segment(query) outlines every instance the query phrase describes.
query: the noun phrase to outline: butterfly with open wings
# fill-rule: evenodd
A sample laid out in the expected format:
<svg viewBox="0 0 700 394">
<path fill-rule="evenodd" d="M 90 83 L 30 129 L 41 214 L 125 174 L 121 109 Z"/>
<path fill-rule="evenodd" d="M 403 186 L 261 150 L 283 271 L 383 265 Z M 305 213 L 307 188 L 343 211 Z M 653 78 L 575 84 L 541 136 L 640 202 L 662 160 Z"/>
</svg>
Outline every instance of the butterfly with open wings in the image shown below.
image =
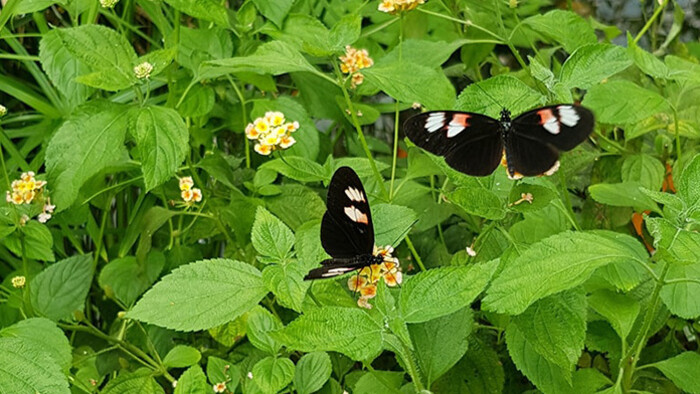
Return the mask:
<svg viewBox="0 0 700 394">
<path fill-rule="evenodd" d="M 508 175 L 514 180 L 526 176 L 551 175 L 559 168 L 559 152 L 571 150 L 586 139 L 594 128 L 594 114 L 589 110 L 579 105 L 558 104 L 539 108 L 526 112 L 511 120 L 510 110 L 502 109 L 499 120 L 481 114 L 455 111 L 434 111 L 422 113 L 409 118 L 404 125 L 405 134 L 416 145 L 430 152 L 444 157 L 447 164 L 458 171 L 474 176 L 486 176 L 494 171 L 505 156 Z"/>
<path fill-rule="evenodd" d="M 374 255 L 374 229 L 368 199 L 361 181 L 356 173 L 350 167 L 340 167 L 334 174 L 331 180 L 327 196 L 327 210 L 322 219 L 321 228 L 321 242 L 324 249 L 332 257 L 321 262 L 321 267 L 311 270 L 304 279 L 309 280 L 333 277 L 374 265 L 383 263 L 386 257 L 381 254 Z"/>
</svg>

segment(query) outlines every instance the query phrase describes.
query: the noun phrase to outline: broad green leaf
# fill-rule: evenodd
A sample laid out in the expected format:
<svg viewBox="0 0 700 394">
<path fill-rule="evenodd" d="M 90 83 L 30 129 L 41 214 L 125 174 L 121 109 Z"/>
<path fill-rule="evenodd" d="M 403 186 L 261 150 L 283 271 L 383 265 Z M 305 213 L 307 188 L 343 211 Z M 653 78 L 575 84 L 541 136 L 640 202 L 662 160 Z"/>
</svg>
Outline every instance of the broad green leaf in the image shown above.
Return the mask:
<svg viewBox="0 0 700 394">
<path fill-rule="evenodd" d="M 25 225 L 19 227 L 19 231 L 12 234 L 5 239 L 5 244 L 7 248 L 17 255 L 30 259 L 34 259 L 44 261 L 55 261 L 55 257 L 52 249 L 53 245 L 53 238 L 51 233 L 47 226 L 36 221 L 28 221 Z M 24 251 L 22 244 L 24 241 Z"/>
<path fill-rule="evenodd" d="M 235 319 L 234 320 L 222 325 L 208 329 L 208 333 L 219 343 L 229 348 L 241 340 L 246 334 L 246 316 L 245 314 Z"/>
<path fill-rule="evenodd" d="M 368 82 L 382 90 L 397 101 L 408 103 L 418 102 L 428 109 L 442 109 L 454 107 L 455 92 L 453 86 L 442 71 L 416 64 L 403 61 L 389 64 L 377 65 L 361 70 Z"/>
<path fill-rule="evenodd" d="M 700 202 L 700 155 L 696 155 L 688 165 L 683 170 L 676 182 L 676 186 L 678 191 L 678 196 L 690 207 L 697 206 Z"/>
<path fill-rule="evenodd" d="M 211 387 L 207 384 L 207 380 L 202 369 L 199 365 L 194 365 L 186 370 L 177 380 L 177 386 L 175 387 L 174 394 L 209 394 L 211 391 Z"/>
<path fill-rule="evenodd" d="M 447 61 L 454 52 L 466 44 L 469 44 L 470 40 L 466 39 L 460 39 L 449 41 L 434 41 L 414 39 L 405 39 L 400 45 L 397 45 L 383 57 L 376 62 L 377 65 L 386 64 L 393 62 L 398 62 L 399 58 L 404 61 L 432 68 L 437 68 Z"/>
<path fill-rule="evenodd" d="M 135 140 L 139 154 L 147 192 L 173 177 L 189 150 L 189 133 L 186 125 L 178 113 L 174 109 L 158 106 L 146 106 L 135 109 L 131 116 L 129 131 Z"/>
<path fill-rule="evenodd" d="M 229 361 L 212 356 L 207 359 L 206 373 L 210 383 L 213 385 L 218 383 L 225 382 L 228 390 L 233 393 L 235 393 L 240 379 L 240 368 L 236 365 L 234 365 Z"/>
<path fill-rule="evenodd" d="M 260 13 L 279 27 L 281 27 L 282 23 L 294 4 L 294 0 L 251 0 Z"/>
<path fill-rule="evenodd" d="M 627 35 L 628 53 L 633 60 L 636 66 L 643 72 L 655 78 L 668 78 L 669 74 L 669 69 L 662 61 L 652 54 L 641 48 L 635 43 L 632 36 L 628 31 Z"/>
<path fill-rule="evenodd" d="M 160 394 L 164 393 L 163 388 L 155 381 L 152 370 L 145 368 L 141 368 L 133 372 L 128 372 L 124 370 L 115 378 L 110 380 L 101 392 L 104 394 Z"/>
<path fill-rule="evenodd" d="M 648 257 L 645 248 L 635 239 L 630 236 L 606 231 L 593 231 L 591 232 L 565 232 L 554 235 L 534 244 L 516 258 L 508 261 L 502 271 L 493 281 L 482 302 L 484 310 L 510 314 L 520 314 L 537 300 L 577 286 L 586 281 L 597 268 L 612 264 L 629 261 L 646 262 Z"/>
<path fill-rule="evenodd" d="M 654 238 L 654 245 L 661 258 L 669 263 L 690 265 L 698 262 L 698 253 L 700 250 L 700 234 L 696 232 L 677 227 L 667 220 L 662 218 L 646 218 L 645 222 L 650 233 Z"/>
<path fill-rule="evenodd" d="M 134 256 L 129 256 L 122 258 L 118 258 L 111 261 L 103 268 L 99 275 L 98 282 L 108 295 L 115 297 L 126 305 L 132 305 L 142 293 L 148 289 L 158 278 L 165 264 L 164 256 L 160 253 L 150 255 L 142 264 Z"/>
<path fill-rule="evenodd" d="M 426 379 L 428 387 L 451 368 L 464 356 L 468 346 L 468 338 L 471 334 L 473 323 L 473 317 L 470 309 L 464 308 L 452 314 L 448 315 L 422 323 L 409 325 L 409 330 L 422 375 Z"/>
<path fill-rule="evenodd" d="M 583 348 L 586 332 L 586 303 L 585 294 L 581 291 L 574 290 L 553 295 L 542 299 L 529 306 L 522 314 L 514 317 L 512 322 L 516 325 L 518 330 L 522 335 L 530 348 L 546 359 L 550 363 L 571 370 L 579 358 Z"/>
<path fill-rule="evenodd" d="M 574 372 L 572 381 L 574 390 L 573 392 L 580 393 L 585 393 L 602 392 L 599 390 L 608 385 L 612 385 L 613 383 L 610 379 L 596 368 L 583 368 Z"/>
<path fill-rule="evenodd" d="M 508 108 L 512 113 L 515 116 L 529 109 L 542 105 L 546 102 L 546 97 L 531 88 L 526 84 L 520 80 L 510 75 L 499 75 L 468 86 L 461 92 L 457 100 L 456 109 L 466 111 L 481 113 L 498 118 L 500 113 L 503 108 Z"/>
<path fill-rule="evenodd" d="M 407 323 L 420 323 L 453 313 L 469 305 L 481 292 L 489 282 L 498 265 L 498 261 L 494 260 L 489 262 L 457 267 L 442 267 L 422 272 L 407 279 L 403 285 L 400 293 L 399 306 L 401 315 Z"/>
<path fill-rule="evenodd" d="M 372 220 L 375 224 L 375 244 L 379 246 L 391 245 L 396 246 L 403 240 L 410 230 L 411 225 L 416 220 L 416 214 L 412 209 L 402 206 L 390 204 L 375 204 L 371 207 L 372 211 Z"/>
<path fill-rule="evenodd" d="M 215 327 L 233 320 L 255 306 L 267 293 L 259 271 L 250 265 L 237 261 L 226 259 L 209 259 L 188 264 L 179 267 L 163 278 L 145 294 L 132 310 L 127 313 L 127 318 L 138 320 L 151 324 L 180 331 L 195 331 Z"/>
<path fill-rule="evenodd" d="M 46 393 L 67 394 L 71 393 L 66 375 L 61 371 L 61 367 L 53 357 L 52 352 L 37 346 L 35 341 L 28 342 L 23 338 L 12 338 L 0 337 L 0 388 L 7 393 Z"/>
<path fill-rule="evenodd" d="M 331 29 L 329 35 L 329 45 L 337 51 L 342 51 L 346 45 L 350 45 L 359 39 L 361 33 L 362 21 L 362 17 L 358 14 L 347 14 L 340 19 Z"/>
<path fill-rule="evenodd" d="M 597 39 L 593 29 L 588 22 L 574 12 L 561 10 L 552 10 L 545 14 L 535 15 L 523 20 L 524 24 L 530 27 L 551 41 L 557 42 L 561 44 L 567 52 L 572 53 L 577 49 L 582 46 L 595 43 Z"/>
<path fill-rule="evenodd" d="M 571 388 L 571 372 L 568 368 L 552 363 L 538 353 L 529 343 L 520 329 L 515 325 L 510 325 L 506 331 L 506 341 L 509 354 L 517 368 L 536 386 L 545 393 L 557 393 L 570 392 Z"/>
<path fill-rule="evenodd" d="M 666 284 L 661 290 L 660 296 L 664 303 L 672 313 L 686 319 L 694 319 L 700 316 L 700 283 L 696 283 L 700 279 L 700 263 L 684 266 L 680 265 L 672 265 L 669 269 L 667 276 L 667 280 L 673 280 L 694 279 L 696 282 L 683 282 Z"/>
<path fill-rule="evenodd" d="M 328 182 L 332 176 L 326 168 L 309 159 L 298 156 L 288 156 L 284 160 L 278 159 L 274 159 L 265 163 L 258 168 L 263 169 L 268 169 L 276 171 L 288 178 L 301 182 Z"/>
<path fill-rule="evenodd" d="M 46 165 L 48 176 L 48 181 L 52 188 L 51 197 L 59 212 L 71 206 L 78 195 L 80 187 L 89 179 L 109 166 L 127 157 L 127 151 L 123 144 L 127 127 L 127 112 L 123 106 L 103 101 L 94 101 L 79 108 L 56 132 L 50 141 L 46 150 Z"/>
<path fill-rule="evenodd" d="M 176 108 L 178 112 L 182 117 L 189 117 L 191 118 L 205 116 L 211 112 L 215 104 L 215 92 L 213 88 L 199 84 L 195 84 L 190 90 L 180 106 Z"/>
<path fill-rule="evenodd" d="M 40 273 L 31 281 L 30 292 L 30 299 L 34 311 L 55 321 L 70 319 L 74 311 L 78 310 L 82 311 L 92 280 L 93 268 L 91 255 L 78 255 L 60 261 L 50 266 Z"/>
<path fill-rule="evenodd" d="M 496 194 L 487 189 L 474 187 L 460 187 L 450 194 L 449 200 L 463 208 L 467 213 L 485 218 L 485 219 L 498 220 L 505 217 L 505 208 L 503 203 Z"/>
<path fill-rule="evenodd" d="M 229 25 L 228 12 L 226 7 L 221 3 L 215 0 L 200 0 L 196 1 L 184 0 L 165 0 L 165 2 L 177 10 L 198 18 L 213 22 L 222 27 L 228 27 Z"/>
<path fill-rule="evenodd" d="M 396 394 L 402 393 L 399 390 L 404 379 L 404 372 L 382 371 L 376 370 L 365 373 L 358 379 L 353 388 L 353 393 L 358 394 L 373 394 L 377 393 Z"/>
<path fill-rule="evenodd" d="M 367 360 L 377 355 L 382 350 L 382 337 L 383 327 L 364 311 L 356 307 L 350 308 L 328 306 L 323 308 L 310 310 L 273 335 L 277 339 L 291 349 L 307 352 L 318 351 L 335 351 L 346 355 L 354 360 Z"/>
<path fill-rule="evenodd" d="M 665 59 L 665 64 L 669 70 L 669 78 L 675 80 L 696 83 L 700 82 L 700 65 L 673 55 L 668 55 Z"/>
<path fill-rule="evenodd" d="M 594 112 L 598 122 L 610 124 L 626 124 L 640 121 L 658 113 L 667 111 L 669 107 L 665 99 L 657 93 L 651 90 L 643 88 L 629 81 L 617 80 L 592 86 L 581 103 Z M 621 97 L 626 98 L 621 101 Z"/>
<path fill-rule="evenodd" d="M 589 186 L 588 190 L 592 198 L 596 201 L 600 203 L 612 206 L 631 207 L 635 208 L 637 211 L 652 210 L 656 212 L 660 212 L 660 210 L 654 201 L 641 191 L 643 187 L 640 183 L 634 182 L 624 182 L 612 184 L 602 183 Z"/>
<path fill-rule="evenodd" d="M 451 392 L 468 393 L 498 393 L 503 392 L 505 377 L 503 369 L 503 364 L 499 358 L 498 353 L 485 343 L 472 335 L 469 340 L 468 349 L 465 356 L 448 372 L 431 386 L 432 391 L 436 393 L 447 393 Z"/>
<path fill-rule="evenodd" d="M 624 160 L 621 171 L 623 182 L 636 182 L 648 189 L 656 191 L 661 189 L 665 174 L 665 169 L 662 163 L 654 157 L 646 154 L 636 154 L 628 157 Z"/>
<path fill-rule="evenodd" d="M 182 345 L 177 345 L 168 352 L 163 359 L 163 365 L 169 368 L 185 368 L 197 364 L 201 358 L 201 353 L 196 349 L 190 346 Z"/>
<path fill-rule="evenodd" d="M 42 67 L 47 76 L 56 87 L 68 100 L 72 107 L 82 104 L 95 91 L 91 88 L 84 85 L 75 83 L 75 78 L 80 75 L 86 74 L 90 72 L 90 68 L 70 52 L 63 43 L 61 39 L 59 29 L 52 29 L 42 36 L 39 46 L 39 56 Z"/>
<path fill-rule="evenodd" d="M 632 328 L 640 310 L 640 306 L 638 302 L 632 298 L 625 295 L 602 289 L 591 294 L 588 298 L 588 303 L 591 308 L 606 319 L 611 325 L 622 339 L 626 339 Z"/>
<path fill-rule="evenodd" d="M 275 261 L 284 261 L 291 257 L 291 253 L 294 243 L 294 235 L 290 229 L 280 220 L 273 215 L 263 207 L 258 207 L 256 213 L 251 235 L 251 240 L 254 247 L 258 253 Z"/>
<path fill-rule="evenodd" d="M 274 41 L 264 44 L 259 47 L 254 54 L 250 55 L 210 61 L 206 63 L 203 77 L 215 76 L 244 71 L 267 74 L 278 75 L 298 71 L 316 72 L 315 68 L 307 61 L 301 53 L 288 44 L 280 41 Z"/>
<path fill-rule="evenodd" d="M 308 267 L 295 260 L 282 264 L 275 264 L 269 265 L 263 269 L 262 274 L 263 280 L 268 289 L 275 295 L 279 304 L 301 313 L 302 303 L 310 286 L 310 282 L 302 280 L 308 271 Z"/>
<path fill-rule="evenodd" d="M 700 393 L 700 376 L 697 372 L 700 368 L 700 354 L 693 351 L 686 351 L 676 356 L 653 364 L 658 369 L 675 384 L 684 391 L 695 394 Z"/>
<path fill-rule="evenodd" d="M 298 49 L 313 56 L 320 57 L 327 57 L 333 54 L 334 50 L 331 46 L 329 32 L 325 25 L 318 19 L 311 15 L 303 14 L 292 14 L 286 20 L 284 26 L 283 34 L 279 38 L 293 45 Z"/>
<path fill-rule="evenodd" d="M 545 183 L 539 183 L 539 179 L 533 178 L 537 180 L 524 180 L 514 185 L 510 192 L 508 208 L 518 212 L 533 212 L 547 207 L 553 199 L 557 198 L 556 193 Z M 524 199 L 529 196 L 533 197 L 531 201 Z"/>
<path fill-rule="evenodd" d="M 321 389 L 330 377 L 332 370 L 331 360 L 327 353 L 323 352 L 312 352 L 301 357 L 297 363 L 294 376 L 294 389 L 301 394 L 310 394 Z"/>
<path fill-rule="evenodd" d="M 45 318 L 30 318 L 25 320 L 20 321 L 13 325 L 0 330 L 0 343 L 5 338 L 18 338 L 33 346 L 38 349 L 41 349 L 51 356 L 55 363 L 60 366 L 65 374 L 70 370 L 72 358 L 73 359 L 71 346 L 63 331 L 57 327 L 55 323 Z"/>
<path fill-rule="evenodd" d="M 313 220 L 320 220 L 326 210 L 324 203 L 316 191 L 302 185 L 291 183 L 280 185 L 281 194 L 267 198 L 267 208 L 275 215 L 294 230 L 306 222 Z M 289 208 L 294 206 L 294 210 Z"/>
<path fill-rule="evenodd" d="M 246 321 L 247 327 L 246 333 L 249 340 L 253 346 L 265 352 L 273 355 L 278 353 L 282 345 L 273 338 L 269 333 L 283 328 L 283 324 L 266 309 L 260 306 L 256 306 L 248 313 Z"/>
<path fill-rule="evenodd" d="M 593 44 L 580 47 L 568 58 L 562 67 L 560 74 L 560 78 L 561 82 L 570 89 L 574 88 L 587 89 L 603 80 L 612 76 L 624 70 L 632 64 L 632 62 L 624 48 L 616 45 L 608 44 Z"/>
<path fill-rule="evenodd" d="M 554 86 L 557 81 L 557 79 L 552 71 L 537 59 L 530 56 L 528 56 L 528 61 L 530 65 L 529 70 L 532 77 L 538 80 L 544 84 L 547 88 L 551 90 Z"/>
<path fill-rule="evenodd" d="M 277 393 L 291 382 L 294 376 L 294 363 L 288 358 L 267 357 L 256 363 L 252 370 L 253 378 L 253 382 L 265 393 Z"/>
<path fill-rule="evenodd" d="M 18 15 L 29 14 L 39 11 L 41 11 L 55 4 L 60 4 L 64 1 L 50 0 L 25 0 L 18 3 L 16 7 L 13 9 L 14 15 Z"/>
<path fill-rule="evenodd" d="M 305 268 L 310 269 L 317 266 L 319 262 L 328 257 L 321 244 L 320 239 L 320 221 L 310 221 L 298 228 L 295 234 L 295 247 L 299 264 Z"/>
<path fill-rule="evenodd" d="M 234 47 L 229 32 L 223 29 L 215 28 L 209 29 L 189 28 L 185 26 L 180 26 L 180 38 L 177 56 L 177 62 L 184 67 L 188 68 L 196 73 L 201 63 L 205 61 L 227 58 L 232 56 Z"/>
</svg>

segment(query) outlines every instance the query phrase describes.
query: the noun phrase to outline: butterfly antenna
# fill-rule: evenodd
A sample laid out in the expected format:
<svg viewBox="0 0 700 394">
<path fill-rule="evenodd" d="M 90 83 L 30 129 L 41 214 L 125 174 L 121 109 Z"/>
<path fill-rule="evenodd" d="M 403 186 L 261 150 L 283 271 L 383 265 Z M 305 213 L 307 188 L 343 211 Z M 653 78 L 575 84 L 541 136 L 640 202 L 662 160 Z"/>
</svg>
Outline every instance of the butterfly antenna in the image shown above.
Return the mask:
<svg viewBox="0 0 700 394">
<path fill-rule="evenodd" d="M 490 99 L 500 108 L 503 108 L 503 105 L 502 105 L 489 93 L 482 87 L 477 83 L 473 84 L 476 86 Z"/>
</svg>

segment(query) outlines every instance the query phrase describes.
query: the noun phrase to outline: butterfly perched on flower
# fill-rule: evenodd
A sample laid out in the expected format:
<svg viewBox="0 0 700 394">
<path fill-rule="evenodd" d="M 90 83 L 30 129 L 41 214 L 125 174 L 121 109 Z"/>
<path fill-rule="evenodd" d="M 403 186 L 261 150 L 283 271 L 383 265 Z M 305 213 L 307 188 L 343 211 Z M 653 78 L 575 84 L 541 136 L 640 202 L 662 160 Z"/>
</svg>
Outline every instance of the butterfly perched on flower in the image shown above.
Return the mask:
<svg viewBox="0 0 700 394">
<path fill-rule="evenodd" d="M 526 176 L 551 175 L 559 168 L 559 152 L 571 150 L 586 139 L 593 129 L 595 121 L 593 113 L 580 105 L 558 104 L 531 110 L 511 119 L 510 111 L 503 109 L 498 120 L 482 114 L 456 111 L 434 111 L 422 113 L 409 118 L 404 125 L 405 134 L 416 145 L 430 152 L 444 157 L 447 164 L 458 171 L 473 176 L 485 176 L 491 174 L 505 158 L 508 175 L 514 180 Z"/>
<path fill-rule="evenodd" d="M 368 199 L 362 183 L 355 171 L 348 167 L 340 167 L 335 172 L 330 183 L 327 196 L 327 210 L 322 219 L 321 228 L 321 242 L 324 249 L 332 257 L 321 262 L 321 267 L 311 270 L 304 279 L 309 280 L 333 277 L 364 268 L 378 266 L 381 270 L 385 263 L 392 263 L 392 270 L 398 269 L 398 261 L 382 250 L 375 248 L 374 229 Z"/>
</svg>

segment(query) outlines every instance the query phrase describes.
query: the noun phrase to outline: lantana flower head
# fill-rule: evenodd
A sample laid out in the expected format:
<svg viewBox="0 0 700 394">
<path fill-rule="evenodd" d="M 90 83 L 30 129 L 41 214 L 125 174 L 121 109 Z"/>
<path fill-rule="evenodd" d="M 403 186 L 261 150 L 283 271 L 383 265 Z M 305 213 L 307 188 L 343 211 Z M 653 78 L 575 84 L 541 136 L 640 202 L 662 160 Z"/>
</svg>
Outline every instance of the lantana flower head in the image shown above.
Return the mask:
<svg viewBox="0 0 700 394">
<path fill-rule="evenodd" d="M 425 3 L 425 0 L 380 0 L 380 3 L 378 7 L 378 10 L 386 13 L 395 14 L 402 11 L 409 11 L 415 9 L 417 6 Z"/>
<path fill-rule="evenodd" d="M 43 189 L 47 182 L 45 181 L 35 179 L 35 175 L 33 171 L 29 171 L 21 174 L 20 179 L 14 180 L 11 184 L 12 191 L 6 191 L 6 201 L 17 205 L 26 204 L 30 204 L 38 194 L 42 193 Z"/>
<path fill-rule="evenodd" d="M 364 75 L 358 71 L 362 69 L 370 67 L 374 64 L 373 60 L 369 55 L 367 49 L 356 49 L 349 45 L 346 48 L 345 55 L 338 57 L 341 61 L 340 68 L 343 73 L 351 75 L 351 86 L 354 87 L 362 83 L 364 79 Z"/>
<path fill-rule="evenodd" d="M 227 387 L 225 382 L 220 382 L 213 385 L 213 391 L 216 393 L 221 393 L 225 392 Z"/>
<path fill-rule="evenodd" d="M 16 276 L 11 279 L 12 286 L 15 288 L 21 288 L 25 286 L 26 280 L 25 276 Z"/>
<path fill-rule="evenodd" d="M 118 0 L 100 0 L 100 5 L 104 8 L 112 8 L 120 1 Z"/>
<path fill-rule="evenodd" d="M 154 69 L 154 67 L 151 63 L 147 62 L 144 62 L 140 64 L 136 66 L 135 66 L 133 70 L 135 75 L 138 79 L 145 79 L 149 78 Z"/>
<path fill-rule="evenodd" d="M 5 106 L 1 105 L 0 106 L 0 117 L 1 117 L 7 114 L 7 108 Z"/>
<path fill-rule="evenodd" d="M 198 188 L 194 188 L 194 183 L 191 177 L 184 177 L 179 179 L 179 187 L 181 191 L 181 196 L 184 201 L 189 205 L 193 204 L 202 200 L 202 191 Z"/>
<path fill-rule="evenodd" d="M 274 150 L 287 149 L 297 141 L 290 135 L 300 128 L 298 121 L 288 121 L 283 113 L 278 111 L 267 111 L 265 115 L 256 119 L 246 127 L 245 132 L 248 139 L 257 141 L 253 149 L 258 153 L 265 156 L 270 155 Z"/>
<path fill-rule="evenodd" d="M 378 282 L 383 279 L 386 284 L 390 287 L 394 287 L 402 283 L 402 273 L 399 269 L 399 263 L 398 259 L 392 256 L 393 251 L 393 247 L 387 246 L 383 248 L 374 247 L 373 255 L 383 257 L 382 264 L 376 264 L 363 268 L 359 273 L 348 278 L 348 287 L 351 291 L 359 293 L 358 304 L 361 307 L 371 309 L 372 305 L 368 301 L 376 296 Z"/>
</svg>

